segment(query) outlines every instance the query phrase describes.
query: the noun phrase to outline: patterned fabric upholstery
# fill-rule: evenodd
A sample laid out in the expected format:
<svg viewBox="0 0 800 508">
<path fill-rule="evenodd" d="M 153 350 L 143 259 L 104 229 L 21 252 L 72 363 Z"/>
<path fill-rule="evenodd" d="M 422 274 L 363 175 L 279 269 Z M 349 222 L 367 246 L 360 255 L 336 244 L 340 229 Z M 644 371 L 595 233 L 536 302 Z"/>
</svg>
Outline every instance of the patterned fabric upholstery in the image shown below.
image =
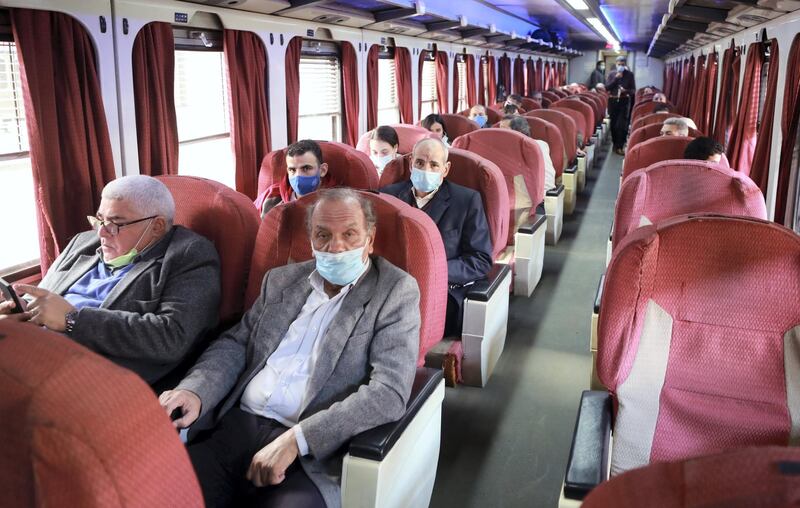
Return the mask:
<svg viewBox="0 0 800 508">
<path fill-rule="evenodd" d="M 510 208 L 510 225 L 507 245 L 514 245 L 514 234 L 520 225 L 528 220 L 529 216 L 535 214 L 535 209 L 544 193 L 544 163 L 541 151 L 534 140 L 518 132 L 506 129 L 489 128 L 476 131 L 456 139 L 453 143 L 453 147 L 470 151 L 495 163 L 504 175 L 509 195 Z"/>
<path fill-rule="evenodd" d="M 175 223 L 204 236 L 214 244 L 220 257 L 221 267 L 221 282 L 220 321 L 224 323 L 237 319 L 243 313 L 244 297 L 244 290 L 250 265 L 253 247 L 260 222 L 259 213 L 247 197 L 218 182 L 201 178 L 188 176 L 163 176 L 158 177 L 168 188 L 172 194 L 176 205 Z"/>
<path fill-rule="evenodd" d="M 630 150 L 640 143 L 660 136 L 661 130 L 663 126 L 662 124 L 651 124 L 638 128 L 631 132 L 627 145 L 627 149 Z M 689 127 L 689 137 L 694 138 L 704 136 L 699 130 Z"/>
<path fill-rule="evenodd" d="M 667 160 L 682 159 L 686 146 L 693 138 L 680 136 L 659 136 L 659 137 L 638 143 L 636 146 L 626 152 L 623 164 L 623 169 L 622 176 L 623 180 L 636 171 L 647 167 L 655 163 Z"/>
<path fill-rule="evenodd" d="M 584 143 L 586 143 L 593 133 L 595 129 L 594 110 L 591 106 L 576 98 L 569 98 L 553 103 L 551 107 L 565 108 L 575 110 L 582 114 L 584 119 Z"/>
<path fill-rule="evenodd" d="M 3 439 L 3 450 L 0 454 L 0 489 L 5 506 L 122 507 L 130 508 L 164 506 L 189 508 L 203 505 L 203 497 L 185 448 L 149 386 L 135 374 L 114 364 L 62 335 L 28 324 L 6 320 L 0 322 L 0 433 Z"/>
<path fill-rule="evenodd" d="M 647 506 L 659 508 L 709 507 L 747 508 L 752 507 L 787 507 L 800 505 L 800 477 L 780 469 L 780 464 L 797 467 L 800 462 L 800 449 L 781 447 L 750 447 L 739 450 L 675 462 L 659 463 L 625 473 L 602 484 L 592 491 L 582 504 L 582 508 L 640 508 L 647 499 Z"/>
<path fill-rule="evenodd" d="M 764 197 L 759 188 L 749 177 L 722 165 L 704 161 L 684 160 L 671 160 L 654 164 L 645 169 L 636 171 L 625 179 L 618 195 L 614 221 L 613 244 L 618 245 L 623 238 L 643 222 L 654 224 L 671 217 L 691 213 L 715 213 L 747 216 L 767 220 L 767 214 Z"/>
<path fill-rule="evenodd" d="M 342 186 L 368 190 L 377 190 L 378 178 L 375 166 L 364 152 L 357 150 L 346 144 L 335 142 L 319 141 L 324 163 L 328 163 L 328 171 L 335 182 L 340 182 Z M 263 160 L 259 174 L 258 190 L 259 194 L 286 177 L 286 148 L 268 153 Z"/>
<path fill-rule="evenodd" d="M 782 226 L 753 218 L 701 215 L 674 217 L 656 225 L 644 226 L 628 234 L 616 249 L 607 271 L 599 319 L 597 375 L 615 398 L 614 440 L 611 471 L 613 475 L 654 462 L 679 460 L 751 445 L 800 445 L 800 305 L 800 236 Z"/>
<path fill-rule="evenodd" d="M 565 165 L 568 166 L 575 160 L 577 149 L 577 130 L 576 123 L 569 114 L 557 109 L 543 109 L 526 113 L 526 117 L 540 118 L 555 125 L 562 134 L 562 141 L 564 145 L 566 156 Z"/>
<path fill-rule="evenodd" d="M 373 203 L 377 217 L 377 232 L 373 253 L 384 258 L 412 275 L 419 285 L 421 318 L 419 362 L 420 367 L 424 364 L 425 355 L 443 336 L 448 285 L 447 280 L 447 261 L 441 236 L 436 226 L 425 213 L 410 206 L 391 196 L 363 191 L 360 193 Z M 266 215 L 258 232 L 247 290 L 245 303 L 248 308 L 258 296 L 264 276 L 270 269 L 294 262 L 301 262 L 313 258 L 306 228 L 306 210 L 317 198 L 312 194 L 290 203 L 277 206 Z"/>
<path fill-rule="evenodd" d="M 587 139 L 587 132 L 589 132 L 589 138 L 592 132 L 586 131 L 586 123 L 585 116 L 577 110 L 563 107 L 557 107 L 553 106 L 550 110 L 562 113 L 570 117 L 575 125 L 576 133 L 576 140 L 579 136 L 581 141 L 578 143 L 578 147 L 583 147 Z"/>
<path fill-rule="evenodd" d="M 449 139 L 454 139 L 462 135 L 479 129 L 480 128 L 477 123 L 463 116 L 455 114 L 441 114 L 442 117 L 445 123 L 448 136 Z"/>
<path fill-rule="evenodd" d="M 589 105 L 593 108 L 594 115 L 595 125 L 598 125 L 602 120 L 605 115 L 605 109 L 603 105 L 599 99 L 592 94 L 584 93 L 577 96 L 578 98 Z"/>
<path fill-rule="evenodd" d="M 421 139 L 433 136 L 428 130 L 420 126 L 404 124 L 394 124 L 390 126 L 397 132 L 399 142 L 398 153 L 403 154 L 411 153 L 415 144 Z M 369 137 L 373 131 L 369 131 L 360 137 L 356 147 L 357 150 L 365 154 L 369 155 Z"/>
<path fill-rule="evenodd" d="M 647 125 L 654 124 L 661 125 L 668 118 L 680 118 L 682 115 L 675 113 L 669 113 L 662 112 L 658 113 L 651 113 L 640 117 L 635 121 L 631 123 L 631 132 Z"/>
<path fill-rule="evenodd" d="M 528 123 L 532 137 L 546 142 L 549 148 L 551 160 L 555 170 L 555 174 L 556 178 L 560 178 L 566 166 L 566 155 L 562 135 L 557 126 L 547 121 L 536 117 L 522 116 Z"/>
<path fill-rule="evenodd" d="M 493 245 L 493 258 L 497 259 L 499 255 L 506 247 L 509 227 L 509 198 L 503 174 L 494 163 L 480 156 L 468 151 L 456 148 L 449 148 L 449 162 L 452 164 L 446 180 L 478 191 L 481 195 Z M 386 166 L 381 177 L 381 188 L 398 182 L 410 179 L 411 157 L 407 156 L 395 159 Z"/>
</svg>

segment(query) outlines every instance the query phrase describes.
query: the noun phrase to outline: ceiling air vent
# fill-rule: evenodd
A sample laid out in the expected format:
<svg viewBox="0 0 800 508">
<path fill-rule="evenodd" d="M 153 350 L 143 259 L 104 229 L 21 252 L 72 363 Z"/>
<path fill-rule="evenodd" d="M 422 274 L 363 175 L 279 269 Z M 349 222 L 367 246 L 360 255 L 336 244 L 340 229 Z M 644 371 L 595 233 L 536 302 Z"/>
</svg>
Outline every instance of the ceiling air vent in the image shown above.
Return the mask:
<svg viewBox="0 0 800 508">
<path fill-rule="evenodd" d="M 312 21 L 322 23 L 337 24 L 341 24 L 348 20 L 349 17 L 337 15 L 333 15 L 323 14 L 312 19 Z"/>
<path fill-rule="evenodd" d="M 722 37 L 732 35 L 740 31 L 742 27 L 731 23 L 727 23 L 711 22 L 706 30 L 709 33 Z"/>
<path fill-rule="evenodd" d="M 347 10 L 338 7 L 334 8 L 316 4 L 311 4 L 294 8 L 290 8 L 279 12 L 279 15 L 292 18 L 306 20 L 321 23 L 332 24 L 358 28 L 374 23 L 374 19 L 371 14 L 354 10 Z"/>
<path fill-rule="evenodd" d="M 753 8 L 745 6 L 741 10 L 737 8 L 730 11 L 727 21 L 733 23 L 747 27 L 749 27 L 764 23 L 774 18 L 776 18 L 782 15 L 782 13 L 765 9 Z"/>
</svg>

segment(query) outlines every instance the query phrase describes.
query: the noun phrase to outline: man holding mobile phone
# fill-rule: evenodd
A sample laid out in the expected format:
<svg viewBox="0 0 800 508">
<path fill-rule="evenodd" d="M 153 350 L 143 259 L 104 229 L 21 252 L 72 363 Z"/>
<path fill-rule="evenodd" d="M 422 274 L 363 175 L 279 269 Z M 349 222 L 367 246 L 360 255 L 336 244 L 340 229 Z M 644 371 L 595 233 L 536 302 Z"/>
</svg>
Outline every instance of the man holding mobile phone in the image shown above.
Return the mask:
<svg viewBox="0 0 800 508">
<path fill-rule="evenodd" d="M 610 118 L 614 152 L 620 155 L 624 155 L 624 145 L 626 141 L 628 132 L 628 126 L 630 119 L 631 99 L 636 89 L 634 74 L 628 69 L 625 55 L 616 57 L 616 70 L 612 71 L 606 84 L 606 88 L 610 97 L 608 109 Z"/>
</svg>

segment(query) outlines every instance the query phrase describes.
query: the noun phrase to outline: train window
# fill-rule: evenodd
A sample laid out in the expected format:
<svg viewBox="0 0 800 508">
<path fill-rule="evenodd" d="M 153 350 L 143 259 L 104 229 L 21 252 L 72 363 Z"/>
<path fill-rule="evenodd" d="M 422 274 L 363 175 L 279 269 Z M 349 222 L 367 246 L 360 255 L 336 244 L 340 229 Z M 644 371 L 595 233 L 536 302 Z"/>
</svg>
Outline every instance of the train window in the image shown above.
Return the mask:
<svg viewBox="0 0 800 508">
<path fill-rule="evenodd" d="M 16 51 L 16 45 L 12 42 L 0 42 L 0 186 L 5 200 L 4 209 L 13 212 L 13 220 L 4 220 L 0 226 L 0 238 L 13 239 L 13 248 L 0 248 L 0 274 L 16 272 L 22 269 L 39 263 L 39 250 L 33 177 L 29 148 L 19 63 Z"/>
<path fill-rule="evenodd" d="M 175 98 L 179 145 L 179 174 L 198 176 L 216 180 L 235 189 L 235 167 L 234 156 L 230 138 L 229 102 L 225 64 L 222 51 L 202 50 L 176 50 L 175 55 Z"/>
<path fill-rule="evenodd" d="M 396 80 L 395 63 L 393 55 L 387 52 L 386 56 L 380 54 L 378 62 L 378 115 L 377 120 L 379 125 L 384 125 L 400 123 L 400 114 Z"/>
<path fill-rule="evenodd" d="M 311 139 L 341 142 L 343 127 L 341 67 L 338 45 L 331 43 L 316 41 L 304 41 L 299 66 L 300 87 L 298 133 L 298 139 Z"/>
<path fill-rule="evenodd" d="M 421 102 L 421 119 L 432 113 L 438 113 L 437 89 L 436 78 L 436 61 L 427 59 L 423 62 L 422 71 L 422 83 L 420 92 Z"/>
<path fill-rule="evenodd" d="M 760 130 L 764 109 L 764 105 L 767 93 L 768 85 L 768 78 L 770 63 L 769 53 L 767 53 L 765 60 L 761 68 L 761 72 L 759 90 L 759 94 L 757 124 L 757 126 Z"/>
<path fill-rule="evenodd" d="M 457 107 L 456 111 L 462 111 L 470 107 L 468 103 L 467 88 L 467 66 L 465 56 L 459 56 L 456 62 L 458 73 L 458 81 L 459 79 L 458 88 Z"/>
</svg>

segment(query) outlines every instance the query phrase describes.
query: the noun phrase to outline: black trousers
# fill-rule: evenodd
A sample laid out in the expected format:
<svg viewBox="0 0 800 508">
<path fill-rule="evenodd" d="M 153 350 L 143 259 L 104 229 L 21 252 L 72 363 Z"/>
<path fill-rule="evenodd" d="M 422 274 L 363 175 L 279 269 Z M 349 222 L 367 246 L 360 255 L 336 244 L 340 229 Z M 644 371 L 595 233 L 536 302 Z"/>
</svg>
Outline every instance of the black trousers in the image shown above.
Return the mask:
<svg viewBox="0 0 800 508">
<path fill-rule="evenodd" d="M 288 429 L 276 421 L 251 414 L 237 407 L 230 410 L 215 428 L 202 432 L 187 448 L 189 454 L 200 483 L 207 508 L 242 506 L 265 508 L 289 507 L 294 508 L 326 508 L 321 494 L 296 460 L 288 469 L 284 481 L 275 486 L 257 488 L 245 478 L 254 454 Z"/>
<path fill-rule="evenodd" d="M 614 149 L 619 149 L 623 148 L 627 139 L 630 117 L 630 101 L 629 97 L 613 98 L 609 99 L 609 112 L 613 145 Z"/>
</svg>

